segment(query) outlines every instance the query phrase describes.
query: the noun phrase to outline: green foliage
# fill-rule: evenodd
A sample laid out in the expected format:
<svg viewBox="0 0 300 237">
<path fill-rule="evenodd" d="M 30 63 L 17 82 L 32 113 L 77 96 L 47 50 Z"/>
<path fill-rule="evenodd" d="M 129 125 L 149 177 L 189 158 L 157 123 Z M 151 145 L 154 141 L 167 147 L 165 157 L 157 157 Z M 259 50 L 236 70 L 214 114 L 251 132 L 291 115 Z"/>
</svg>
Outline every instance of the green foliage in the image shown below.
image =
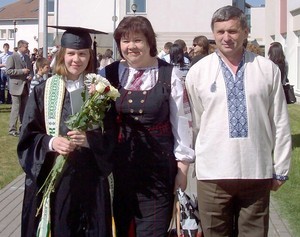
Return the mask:
<svg viewBox="0 0 300 237">
<path fill-rule="evenodd" d="M 272 195 L 275 199 L 278 204 L 282 216 L 286 219 L 289 224 L 290 229 L 294 236 L 300 236 L 300 227 L 299 223 L 300 217 L 300 204 L 299 200 L 300 196 L 300 138 L 300 105 L 289 105 L 289 110 L 291 127 L 293 144 L 291 168 L 289 176 L 289 180 L 276 192 L 272 192 Z"/>
</svg>

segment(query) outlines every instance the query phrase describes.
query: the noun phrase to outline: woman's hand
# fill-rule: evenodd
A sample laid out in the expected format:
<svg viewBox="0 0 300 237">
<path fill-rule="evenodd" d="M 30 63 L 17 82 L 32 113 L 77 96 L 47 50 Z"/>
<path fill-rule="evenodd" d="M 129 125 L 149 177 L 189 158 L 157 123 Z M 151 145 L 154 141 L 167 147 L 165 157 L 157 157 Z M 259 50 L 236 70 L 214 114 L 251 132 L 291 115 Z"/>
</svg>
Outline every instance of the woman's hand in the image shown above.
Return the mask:
<svg viewBox="0 0 300 237">
<path fill-rule="evenodd" d="M 86 133 L 81 131 L 69 131 L 67 134 L 67 135 L 69 138 L 69 140 L 77 146 L 84 147 L 88 147 L 88 141 L 87 143 Z"/>
<path fill-rule="evenodd" d="M 185 190 L 187 186 L 187 175 L 189 167 L 189 163 L 184 161 L 178 161 L 177 164 L 178 169 L 177 174 L 175 180 L 174 194 L 175 193 L 178 188 L 181 188 L 182 191 L 186 191 Z"/>
<path fill-rule="evenodd" d="M 75 144 L 67 139 L 68 138 L 62 137 L 55 137 L 53 140 L 52 147 L 55 151 L 62 155 L 67 155 L 71 152 L 76 148 L 76 144 Z"/>
</svg>

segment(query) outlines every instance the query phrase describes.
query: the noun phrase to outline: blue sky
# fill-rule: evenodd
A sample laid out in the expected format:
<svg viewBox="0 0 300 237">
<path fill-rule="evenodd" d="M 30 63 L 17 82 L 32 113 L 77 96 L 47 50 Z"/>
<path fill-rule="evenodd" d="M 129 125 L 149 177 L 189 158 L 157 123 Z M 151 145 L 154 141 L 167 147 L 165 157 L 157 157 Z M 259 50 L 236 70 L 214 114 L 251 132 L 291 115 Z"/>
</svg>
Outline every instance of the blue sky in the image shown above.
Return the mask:
<svg viewBox="0 0 300 237">
<path fill-rule="evenodd" d="M 246 0 L 246 2 L 253 6 L 260 6 L 261 4 L 265 4 L 265 0 Z M 16 0 L 1 0 L 0 3 L 0 7 L 4 6 L 11 3 L 18 1 Z"/>
<path fill-rule="evenodd" d="M 265 0 L 246 0 L 246 2 L 252 6 L 259 6 L 263 4 L 265 4 Z"/>
<path fill-rule="evenodd" d="M 17 2 L 17 0 L 1 0 L 0 3 L 0 7 L 2 7 L 11 3 Z"/>
</svg>

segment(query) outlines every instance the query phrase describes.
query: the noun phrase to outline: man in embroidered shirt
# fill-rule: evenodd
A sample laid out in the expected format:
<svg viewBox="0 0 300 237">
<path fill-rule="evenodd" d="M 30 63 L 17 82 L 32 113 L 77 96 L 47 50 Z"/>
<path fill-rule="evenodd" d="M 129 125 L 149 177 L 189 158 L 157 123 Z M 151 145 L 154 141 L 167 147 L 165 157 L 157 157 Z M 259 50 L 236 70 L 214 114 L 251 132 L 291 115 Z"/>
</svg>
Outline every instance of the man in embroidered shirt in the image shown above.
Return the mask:
<svg viewBox="0 0 300 237">
<path fill-rule="evenodd" d="M 217 47 L 217 51 L 203 59 L 198 63 L 192 66 L 186 77 L 186 85 L 192 108 L 194 137 L 195 145 L 197 186 L 200 217 L 205 237 L 215 236 L 231 236 L 236 232 L 242 236 L 268 236 L 269 210 L 269 199 L 271 190 L 276 191 L 288 178 L 291 154 L 291 139 L 288 112 L 281 84 L 279 68 L 269 60 L 245 50 L 242 44 L 248 36 L 248 29 L 246 17 L 240 9 L 232 6 L 226 6 L 219 9 L 214 13 L 211 24 Z"/>
</svg>

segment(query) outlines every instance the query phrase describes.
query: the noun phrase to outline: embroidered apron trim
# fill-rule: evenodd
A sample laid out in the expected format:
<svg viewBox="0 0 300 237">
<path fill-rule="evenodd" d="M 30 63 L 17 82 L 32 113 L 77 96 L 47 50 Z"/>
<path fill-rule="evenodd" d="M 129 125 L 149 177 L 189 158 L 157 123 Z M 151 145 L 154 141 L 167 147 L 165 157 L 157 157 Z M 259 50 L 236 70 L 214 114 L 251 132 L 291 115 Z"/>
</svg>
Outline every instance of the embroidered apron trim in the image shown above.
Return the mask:
<svg viewBox="0 0 300 237">
<path fill-rule="evenodd" d="M 54 75 L 54 76 L 46 80 L 45 92 L 44 96 L 45 106 L 45 120 L 46 130 L 48 135 L 57 136 L 59 135 L 59 127 L 63 102 L 65 91 L 65 82 L 62 77 L 63 76 Z"/>
</svg>

